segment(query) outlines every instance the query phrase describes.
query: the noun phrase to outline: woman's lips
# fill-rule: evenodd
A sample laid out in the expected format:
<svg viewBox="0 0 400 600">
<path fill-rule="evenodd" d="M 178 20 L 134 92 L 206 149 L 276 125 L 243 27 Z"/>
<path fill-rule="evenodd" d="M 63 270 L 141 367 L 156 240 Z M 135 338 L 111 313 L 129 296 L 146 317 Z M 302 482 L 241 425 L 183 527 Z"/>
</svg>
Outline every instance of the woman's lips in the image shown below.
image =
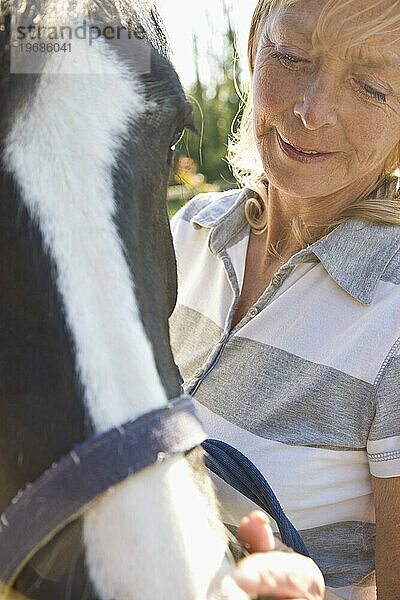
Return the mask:
<svg viewBox="0 0 400 600">
<path fill-rule="evenodd" d="M 278 142 L 282 150 L 285 154 L 291 158 L 303 163 L 318 162 L 326 159 L 334 153 L 331 152 L 321 152 L 314 150 L 310 150 L 291 145 L 288 141 L 282 138 L 282 137 L 277 130 L 277 136 Z"/>
</svg>

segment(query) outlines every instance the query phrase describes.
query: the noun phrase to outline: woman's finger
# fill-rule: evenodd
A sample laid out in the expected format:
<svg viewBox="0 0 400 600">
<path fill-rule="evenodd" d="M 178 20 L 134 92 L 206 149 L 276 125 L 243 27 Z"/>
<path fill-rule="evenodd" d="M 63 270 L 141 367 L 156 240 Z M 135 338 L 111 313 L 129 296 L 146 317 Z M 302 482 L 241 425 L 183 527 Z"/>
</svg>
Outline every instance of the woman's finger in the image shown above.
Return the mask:
<svg viewBox="0 0 400 600">
<path fill-rule="evenodd" d="M 261 511 L 256 510 L 252 512 L 241 520 L 240 524 L 237 531 L 237 537 L 239 541 L 245 548 L 251 552 L 267 552 L 275 549 L 275 542 L 272 530 L 267 515 Z"/>
<path fill-rule="evenodd" d="M 278 599 L 293 600 L 299 599 L 310 600 L 323 600 L 325 589 L 323 577 L 315 563 L 310 559 L 295 553 L 285 553 L 272 551 L 267 553 L 256 553 L 238 562 L 234 574 L 234 580 L 247 593 L 254 596 L 268 595 Z"/>
</svg>

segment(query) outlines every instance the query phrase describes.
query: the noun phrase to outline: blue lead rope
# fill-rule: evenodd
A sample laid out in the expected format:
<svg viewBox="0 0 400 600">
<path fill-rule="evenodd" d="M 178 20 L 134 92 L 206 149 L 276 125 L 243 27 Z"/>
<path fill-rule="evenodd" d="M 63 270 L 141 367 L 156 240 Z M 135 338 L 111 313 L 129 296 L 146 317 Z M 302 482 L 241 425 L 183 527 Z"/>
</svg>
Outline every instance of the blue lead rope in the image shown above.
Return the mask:
<svg viewBox="0 0 400 600">
<path fill-rule="evenodd" d="M 300 535 L 285 514 L 273 491 L 261 473 L 250 460 L 239 451 L 225 442 L 213 439 L 207 439 L 201 445 L 206 452 L 205 459 L 206 466 L 228 484 L 256 504 L 274 519 L 278 527 L 283 543 L 302 555 L 309 557 L 309 553 Z M 183 393 L 183 379 L 179 369 L 176 365 L 180 383 L 181 393 Z"/>
<path fill-rule="evenodd" d="M 308 551 L 300 535 L 285 514 L 273 491 L 261 473 L 250 460 L 239 451 L 228 444 L 219 440 L 208 439 L 203 442 L 202 446 L 206 452 L 205 461 L 207 467 L 227 483 L 256 504 L 274 519 L 278 527 L 283 543 L 299 553 L 309 557 Z"/>
</svg>

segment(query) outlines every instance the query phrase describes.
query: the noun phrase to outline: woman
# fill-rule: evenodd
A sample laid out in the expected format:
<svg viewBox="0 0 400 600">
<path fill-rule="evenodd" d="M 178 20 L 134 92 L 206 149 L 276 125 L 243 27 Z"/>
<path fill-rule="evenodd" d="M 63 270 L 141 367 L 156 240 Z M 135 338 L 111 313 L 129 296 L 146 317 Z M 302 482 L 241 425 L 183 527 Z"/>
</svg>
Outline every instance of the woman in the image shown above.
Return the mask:
<svg viewBox="0 0 400 600">
<path fill-rule="evenodd" d="M 243 190 L 197 196 L 173 220 L 180 281 L 178 305 L 171 319 L 172 346 L 188 392 L 193 394 L 208 433 L 232 444 L 248 455 L 265 475 L 323 573 L 328 586 L 341 598 L 391 600 L 400 594 L 400 407 L 400 204 L 396 171 L 400 166 L 400 0 L 259 0 L 253 18 L 249 41 L 249 61 L 253 87 L 238 139 L 229 153 L 237 177 L 248 186 Z M 216 478 L 224 521 L 236 526 L 253 505 Z"/>
</svg>

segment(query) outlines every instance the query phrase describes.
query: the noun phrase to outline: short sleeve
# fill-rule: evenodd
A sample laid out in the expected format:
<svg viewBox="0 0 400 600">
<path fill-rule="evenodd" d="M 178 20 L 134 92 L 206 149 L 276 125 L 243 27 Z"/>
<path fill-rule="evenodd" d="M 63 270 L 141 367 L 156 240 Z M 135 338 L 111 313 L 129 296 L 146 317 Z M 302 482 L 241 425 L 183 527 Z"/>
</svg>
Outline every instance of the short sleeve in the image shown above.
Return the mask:
<svg viewBox="0 0 400 600">
<path fill-rule="evenodd" d="M 367 449 L 370 471 L 373 476 L 380 478 L 396 477 L 400 475 L 400 349 L 397 354 L 391 357 L 386 364 L 376 385 L 375 394 L 375 416 L 368 436 Z"/>
</svg>

